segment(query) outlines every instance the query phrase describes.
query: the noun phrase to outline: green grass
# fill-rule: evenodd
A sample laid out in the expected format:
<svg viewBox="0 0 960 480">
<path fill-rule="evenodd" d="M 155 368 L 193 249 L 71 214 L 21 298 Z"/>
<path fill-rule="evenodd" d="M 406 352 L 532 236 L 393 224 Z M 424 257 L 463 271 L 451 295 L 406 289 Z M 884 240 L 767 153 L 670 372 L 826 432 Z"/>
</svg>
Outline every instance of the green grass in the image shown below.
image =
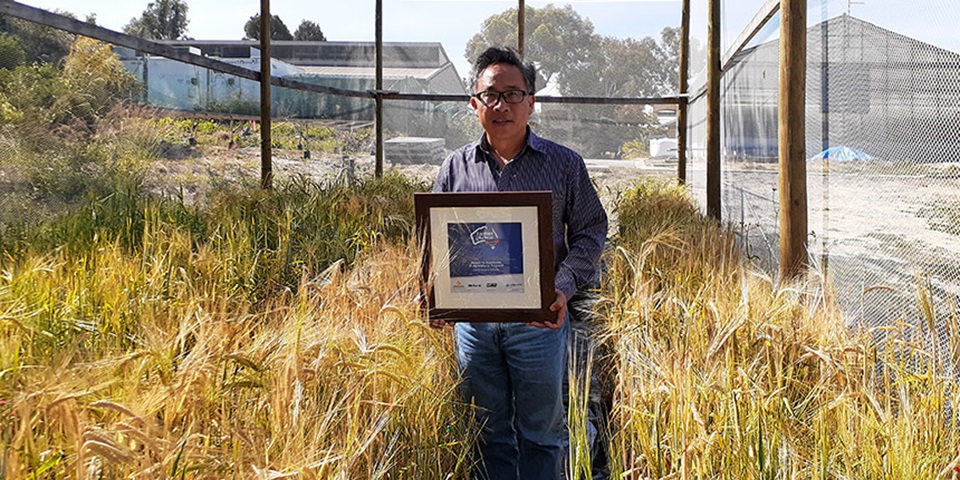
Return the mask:
<svg viewBox="0 0 960 480">
<path fill-rule="evenodd" d="M 278 184 L 274 191 L 264 191 L 251 185 L 227 187 L 212 193 L 204 205 L 187 205 L 179 198 L 155 198 L 144 193 L 137 178 L 115 182 L 113 192 L 97 198 L 91 193 L 79 207 L 39 223 L 31 219 L 8 225 L 0 241 L 0 249 L 15 257 L 65 248 L 73 255 L 82 255 L 103 240 L 114 241 L 131 254 L 142 254 L 152 244 L 144 237 L 152 235 L 161 239 L 171 235 L 186 235 L 193 249 L 211 248 L 217 251 L 235 251 L 243 254 L 231 256 L 231 263 L 245 273 L 237 277 L 243 288 L 260 298 L 284 289 L 295 289 L 304 273 L 322 270 L 335 261 L 353 262 L 359 253 L 379 242 L 405 242 L 413 227 L 412 192 L 425 190 L 428 186 L 394 175 L 362 181 L 356 186 L 302 179 Z"/>
</svg>

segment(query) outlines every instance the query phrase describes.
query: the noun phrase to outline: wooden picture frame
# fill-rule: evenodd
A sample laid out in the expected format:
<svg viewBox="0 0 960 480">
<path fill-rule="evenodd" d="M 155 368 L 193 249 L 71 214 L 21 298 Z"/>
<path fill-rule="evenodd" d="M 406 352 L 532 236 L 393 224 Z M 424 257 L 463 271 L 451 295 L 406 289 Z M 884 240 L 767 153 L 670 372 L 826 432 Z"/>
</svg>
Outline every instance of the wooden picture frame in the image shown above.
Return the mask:
<svg viewBox="0 0 960 480">
<path fill-rule="evenodd" d="M 418 237 L 422 246 L 422 265 L 421 292 L 425 295 L 429 319 L 451 322 L 534 322 L 553 321 L 557 314 L 548 310 L 556 297 L 554 286 L 554 255 L 552 213 L 552 193 L 548 191 L 509 192 L 418 193 L 414 195 Z"/>
</svg>

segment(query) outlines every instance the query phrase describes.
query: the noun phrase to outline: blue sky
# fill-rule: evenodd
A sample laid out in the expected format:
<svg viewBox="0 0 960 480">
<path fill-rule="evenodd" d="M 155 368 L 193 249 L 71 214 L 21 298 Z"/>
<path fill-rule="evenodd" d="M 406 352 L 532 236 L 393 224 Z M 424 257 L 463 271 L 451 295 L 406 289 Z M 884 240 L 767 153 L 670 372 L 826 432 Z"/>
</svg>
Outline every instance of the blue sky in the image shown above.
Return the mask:
<svg viewBox="0 0 960 480">
<path fill-rule="evenodd" d="M 466 42 L 480 29 L 483 19 L 518 5 L 517 0 L 384 0 L 384 41 L 420 41 L 441 42 L 462 77 L 467 74 L 467 61 L 463 56 Z M 857 0 L 849 7 L 852 14 L 886 28 L 960 53 L 960 34 L 956 33 L 956 26 L 960 21 L 960 3 L 955 0 Z M 665 26 L 678 27 L 680 19 L 681 0 L 604 0 L 542 1 L 526 0 L 526 6 L 542 7 L 550 3 L 557 5 L 569 4 L 582 16 L 591 20 L 597 33 L 622 38 L 652 36 L 656 38 Z M 303 18 L 317 22 L 329 40 L 344 41 L 373 41 L 375 0 L 271 0 L 272 13 L 280 16 L 292 32 Z M 259 11 L 260 0 L 186 0 L 190 8 L 188 35 L 196 39 L 227 40 L 242 38 L 244 22 Z M 94 12 L 100 25 L 118 31 L 146 8 L 148 0 L 17 0 L 25 4 L 50 10 L 57 9 L 70 11 L 82 18 Z M 722 6 L 724 23 L 723 35 L 724 51 L 767 0 L 726 0 Z M 818 23 L 824 13 L 821 1 L 828 1 L 827 16 L 831 17 L 848 11 L 848 0 L 811 0 L 808 13 L 811 23 Z M 692 0 L 693 37 L 705 39 L 706 0 Z"/>
</svg>

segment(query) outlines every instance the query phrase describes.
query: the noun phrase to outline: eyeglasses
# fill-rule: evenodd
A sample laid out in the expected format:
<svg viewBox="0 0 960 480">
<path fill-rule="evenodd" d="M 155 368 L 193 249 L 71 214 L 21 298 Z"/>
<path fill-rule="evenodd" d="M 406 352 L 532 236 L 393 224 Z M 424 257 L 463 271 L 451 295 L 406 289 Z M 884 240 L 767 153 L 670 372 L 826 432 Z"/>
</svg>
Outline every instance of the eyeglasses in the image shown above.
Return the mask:
<svg viewBox="0 0 960 480">
<path fill-rule="evenodd" d="M 522 102 L 529 93 L 521 90 L 510 90 L 502 92 L 488 91 L 477 93 L 473 96 L 475 97 L 486 106 L 491 107 L 497 104 L 501 99 L 508 104 L 516 104 Z"/>
</svg>

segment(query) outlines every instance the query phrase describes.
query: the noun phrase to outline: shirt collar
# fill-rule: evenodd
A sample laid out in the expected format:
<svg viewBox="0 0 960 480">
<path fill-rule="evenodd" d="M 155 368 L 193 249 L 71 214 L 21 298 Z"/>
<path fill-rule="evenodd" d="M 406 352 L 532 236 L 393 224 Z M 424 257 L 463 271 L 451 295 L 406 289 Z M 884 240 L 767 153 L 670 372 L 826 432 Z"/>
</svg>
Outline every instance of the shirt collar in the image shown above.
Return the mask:
<svg viewBox="0 0 960 480">
<path fill-rule="evenodd" d="M 522 155 L 523 151 L 529 148 L 541 153 L 544 153 L 543 140 L 533 132 L 531 128 L 527 125 L 526 147 L 516 156 L 518 157 Z M 492 154 L 490 152 L 490 146 L 487 140 L 486 133 L 482 133 L 480 138 L 472 144 L 473 148 L 483 152 L 492 158 Z M 475 161 L 479 162 L 485 159 L 480 155 L 476 155 Z"/>
</svg>

